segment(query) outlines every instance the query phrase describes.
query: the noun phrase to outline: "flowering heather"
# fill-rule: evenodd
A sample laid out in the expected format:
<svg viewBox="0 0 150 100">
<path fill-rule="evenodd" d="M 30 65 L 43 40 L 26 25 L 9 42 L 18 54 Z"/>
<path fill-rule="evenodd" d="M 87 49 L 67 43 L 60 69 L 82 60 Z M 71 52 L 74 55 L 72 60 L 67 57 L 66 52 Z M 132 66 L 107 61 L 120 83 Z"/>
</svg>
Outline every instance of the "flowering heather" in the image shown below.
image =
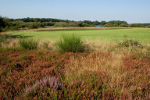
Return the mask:
<svg viewBox="0 0 150 100">
<path fill-rule="evenodd" d="M 44 100 L 52 99 L 56 99 L 60 100 L 65 99 L 78 99 L 82 100 L 89 99 L 118 100 L 149 100 L 150 96 L 150 53 L 149 49 L 145 48 L 139 48 L 134 47 L 133 49 L 129 48 L 111 48 L 111 51 L 107 50 L 102 52 L 98 51 L 87 52 L 81 53 L 64 53 L 62 54 L 57 52 L 45 50 L 23 50 L 17 49 L 19 50 L 10 49 L 0 50 L 0 99 L 4 100 L 15 99 L 46 99 Z"/>
<path fill-rule="evenodd" d="M 61 90 L 63 86 L 62 83 L 57 79 L 59 78 L 53 77 L 46 77 L 41 80 L 37 81 L 33 84 L 33 85 L 28 87 L 25 91 L 27 93 L 28 93 L 38 88 L 42 88 L 46 86 L 47 87 L 54 89 Z"/>
</svg>

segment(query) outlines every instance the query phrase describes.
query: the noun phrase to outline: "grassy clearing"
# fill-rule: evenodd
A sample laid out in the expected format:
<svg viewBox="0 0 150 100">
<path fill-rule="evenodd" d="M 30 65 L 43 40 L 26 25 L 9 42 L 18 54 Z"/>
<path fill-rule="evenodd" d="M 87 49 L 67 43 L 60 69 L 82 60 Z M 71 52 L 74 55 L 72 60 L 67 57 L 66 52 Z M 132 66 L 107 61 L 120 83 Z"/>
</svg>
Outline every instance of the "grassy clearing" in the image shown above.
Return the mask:
<svg viewBox="0 0 150 100">
<path fill-rule="evenodd" d="M 143 43 L 150 43 L 150 38 L 149 40 L 150 34 L 150 28 L 132 28 L 130 29 L 82 29 L 78 30 L 80 29 L 72 30 L 61 30 L 45 31 L 35 31 L 19 32 L 9 32 L 6 34 L 15 35 L 22 35 L 27 37 L 31 37 L 41 40 L 57 40 L 64 34 L 75 34 L 79 36 L 84 40 L 90 41 L 94 42 L 92 41 L 109 42 L 116 42 L 128 39 L 138 40 L 142 42 Z"/>
</svg>

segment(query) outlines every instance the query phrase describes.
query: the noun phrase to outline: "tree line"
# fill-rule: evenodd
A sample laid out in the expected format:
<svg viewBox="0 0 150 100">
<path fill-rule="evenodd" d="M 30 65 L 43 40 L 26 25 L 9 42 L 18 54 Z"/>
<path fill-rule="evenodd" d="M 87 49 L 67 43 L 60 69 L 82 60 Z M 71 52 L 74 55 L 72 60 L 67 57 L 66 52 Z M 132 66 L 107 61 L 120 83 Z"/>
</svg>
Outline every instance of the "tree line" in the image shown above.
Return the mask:
<svg viewBox="0 0 150 100">
<path fill-rule="evenodd" d="M 129 24 L 125 21 L 116 20 L 114 21 L 100 21 L 102 22 L 96 21 L 92 21 L 88 20 L 80 21 L 64 20 L 60 19 L 46 18 L 28 18 L 30 17 L 25 18 L 11 19 L 13 18 L 0 17 L 0 32 L 4 31 L 13 30 L 30 29 L 38 28 L 43 27 L 41 28 L 48 27 L 150 27 L 150 24 L 139 24 L 141 23 L 135 24 Z"/>
</svg>

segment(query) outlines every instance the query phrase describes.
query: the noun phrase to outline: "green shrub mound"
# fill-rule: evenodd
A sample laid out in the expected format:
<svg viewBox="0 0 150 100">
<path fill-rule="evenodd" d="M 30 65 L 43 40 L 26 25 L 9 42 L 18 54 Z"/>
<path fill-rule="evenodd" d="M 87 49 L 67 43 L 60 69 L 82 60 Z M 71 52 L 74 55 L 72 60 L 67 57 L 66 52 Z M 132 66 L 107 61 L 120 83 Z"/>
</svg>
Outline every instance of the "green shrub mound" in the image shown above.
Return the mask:
<svg viewBox="0 0 150 100">
<path fill-rule="evenodd" d="M 37 40 L 29 39 L 20 39 L 19 42 L 20 46 L 25 49 L 30 50 L 37 49 L 38 47 L 38 41 Z"/>
<path fill-rule="evenodd" d="M 61 39 L 56 43 L 56 45 L 59 50 L 59 51 L 64 52 L 75 52 L 73 53 L 78 52 L 84 52 L 85 49 L 84 48 L 83 42 L 82 42 L 81 38 L 73 34 L 74 35 L 63 35 Z"/>
</svg>

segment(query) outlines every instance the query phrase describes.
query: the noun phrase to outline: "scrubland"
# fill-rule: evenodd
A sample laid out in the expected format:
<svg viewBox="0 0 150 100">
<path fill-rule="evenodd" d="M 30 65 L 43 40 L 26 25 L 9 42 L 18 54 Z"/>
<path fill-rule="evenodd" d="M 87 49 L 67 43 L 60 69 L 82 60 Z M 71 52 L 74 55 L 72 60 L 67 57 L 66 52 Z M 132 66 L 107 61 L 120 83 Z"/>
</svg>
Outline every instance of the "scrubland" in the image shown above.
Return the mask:
<svg viewBox="0 0 150 100">
<path fill-rule="evenodd" d="M 76 31 L 81 38 L 70 38 L 66 40 L 54 41 L 59 33 L 65 32 L 61 30 L 55 31 L 50 31 L 50 33 L 44 40 L 49 37 L 51 39 L 53 35 L 55 37 L 49 41 L 42 41 L 44 37 L 46 32 L 47 35 L 49 31 L 40 31 L 40 33 L 33 31 L 32 35 L 35 35 L 39 38 L 28 39 L 29 33 L 23 35 L 19 35 L 22 33 L 13 33 L 13 35 L 8 35 L 2 34 L 0 40 L 1 44 L 0 49 L 0 98 L 8 100 L 9 99 L 14 99 L 18 100 L 23 99 L 60 99 L 58 100 L 67 99 L 75 99 L 80 100 L 89 99 L 118 100 L 130 100 L 134 99 L 139 100 L 150 100 L 150 49 L 149 40 L 147 39 L 150 32 L 149 29 L 140 29 L 136 30 L 126 29 L 119 30 L 113 29 L 115 30 L 101 30 L 103 31 L 95 30 L 74 30 L 66 31 L 73 33 Z M 69 43 L 73 45 L 72 47 L 68 47 Z M 106 38 L 107 42 L 103 41 L 108 35 L 108 38 Z M 63 47 L 63 52 L 59 49 Z M 118 32 L 123 31 L 123 34 Z M 67 41 L 64 46 L 64 41 Z M 108 33 L 112 31 L 115 33 Z M 103 32 L 107 34 L 102 35 Z M 136 38 L 130 38 L 133 36 Z M 88 39 L 84 38 L 88 36 Z M 41 36 L 36 35 L 41 34 Z M 123 38 L 118 38 L 121 36 Z M 37 40 L 41 38 L 42 40 Z"/>
</svg>

